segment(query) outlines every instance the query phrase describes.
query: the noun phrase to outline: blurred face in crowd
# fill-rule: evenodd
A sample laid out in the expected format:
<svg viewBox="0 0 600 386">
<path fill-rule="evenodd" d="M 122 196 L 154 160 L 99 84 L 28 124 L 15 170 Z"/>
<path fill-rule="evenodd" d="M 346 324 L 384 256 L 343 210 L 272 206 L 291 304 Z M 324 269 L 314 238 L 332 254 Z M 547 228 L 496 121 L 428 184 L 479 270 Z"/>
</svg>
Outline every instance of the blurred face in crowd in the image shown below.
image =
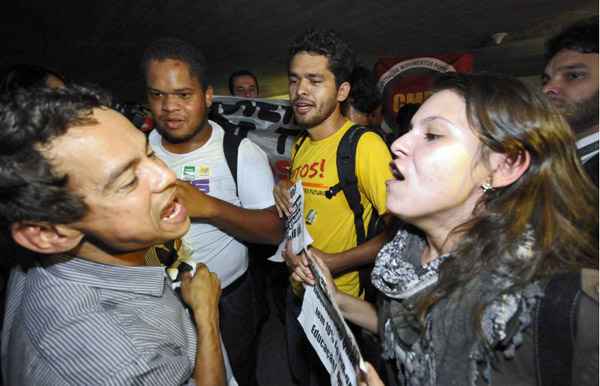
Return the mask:
<svg viewBox="0 0 600 386">
<path fill-rule="evenodd" d="M 302 126 L 309 128 L 315 127 L 330 117 L 342 101 L 346 99 L 349 90 L 344 90 L 336 86 L 335 77 L 328 67 L 328 60 L 326 56 L 304 52 L 300 52 L 293 57 L 290 63 L 288 75 L 289 94 L 296 121 Z"/>
<path fill-rule="evenodd" d="M 545 69 L 543 77 L 543 91 L 563 115 L 577 134 L 594 127 L 598 125 L 598 84 L 599 80 L 598 67 L 598 53 L 582 53 L 573 50 L 563 49 L 556 54 L 548 63 Z"/>
<path fill-rule="evenodd" d="M 387 206 L 391 212 L 410 223 L 418 226 L 425 224 L 443 227 L 462 222 L 468 219 L 482 193 L 481 186 L 489 177 L 490 173 L 481 161 L 480 150 L 481 144 L 468 123 L 464 99 L 454 92 L 445 90 L 434 94 L 421 106 L 411 121 L 411 130 L 391 144 L 391 150 L 397 157 L 391 165 L 395 179 L 387 181 Z"/>
<path fill-rule="evenodd" d="M 346 118 L 347 118 L 356 124 L 363 126 L 367 126 L 369 124 L 368 115 L 368 114 L 363 113 L 354 108 L 352 105 L 349 105 L 345 114 Z"/>
<path fill-rule="evenodd" d="M 46 83 L 47 87 L 54 89 L 58 89 L 63 88 L 65 87 L 65 83 L 59 78 L 51 74 L 46 78 Z"/>
<path fill-rule="evenodd" d="M 210 86 L 204 90 L 199 79 L 191 73 L 188 64 L 179 60 L 171 59 L 152 60 L 149 64 L 146 76 L 147 94 L 149 105 L 156 122 L 156 128 L 164 140 L 173 144 L 185 143 L 199 137 L 204 128 L 208 128 L 208 109 L 212 103 L 213 92 Z"/>
<path fill-rule="evenodd" d="M 254 98 L 258 97 L 258 88 L 255 80 L 252 76 L 246 75 L 239 75 L 233 79 L 233 88 L 234 96 L 237 96 L 250 98 Z"/>
<path fill-rule="evenodd" d="M 88 126 L 74 127 L 52 142 L 47 151 L 58 171 L 69 175 L 69 187 L 83 198 L 89 209 L 82 219 L 68 226 L 87 236 L 78 251 L 78 255 L 94 261 L 106 262 L 107 256 L 113 256 L 112 251 L 122 252 L 142 250 L 156 244 L 180 237 L 187 232 L 190 222 L 186 209 L 176 199 L 175 175 L 164 163 L 154 156 L 143 133 L 136 129 L 124 116 L 110 109 L 93 109 L 93 118 L 99 122 Z"/>
<path fill-rule="evenodd" d="M 381 127 L 381 125 L 383 121 L 383 109 L 382 105 L 379 105 L 373 112 L 369 113 L 367 118 L 368 120 L 368 126 L 371 127 L 377 128 Z"/>
</svg>

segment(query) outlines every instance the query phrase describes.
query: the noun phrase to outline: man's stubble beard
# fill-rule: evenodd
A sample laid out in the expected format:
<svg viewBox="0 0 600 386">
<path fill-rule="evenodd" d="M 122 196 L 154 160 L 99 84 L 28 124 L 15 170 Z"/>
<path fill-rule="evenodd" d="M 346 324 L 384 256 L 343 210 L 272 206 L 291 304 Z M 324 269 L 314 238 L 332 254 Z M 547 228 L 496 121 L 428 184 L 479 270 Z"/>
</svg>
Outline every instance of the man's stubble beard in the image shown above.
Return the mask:
<svg viewBox="0 0 600 386">
<path fill-rule="evenodd" d="M 306 129 L 310 129 L 319 125 L 332 115 L 336 108 L 337 100 L 335 104 L 334 102 L 331 107 L 325 106 L 327 109 L 325 112 L 320 111 L 319 109 L 313 117 L 309 117 L 304 122 L 299 120 L 295 114 L 295 119 L 298 124 L 302 127 Z"/>
<path fill-rule="evenodd" d="M 558 108 L 561 113 L 575 134 L 582 134 L 590 129 L 598 126 L 599 118 L 599 108 L 598 103 L 599 93 L 597 90 L 596 93 L 590 97 L 578 103 L 567 102 Z"/>
</svg>

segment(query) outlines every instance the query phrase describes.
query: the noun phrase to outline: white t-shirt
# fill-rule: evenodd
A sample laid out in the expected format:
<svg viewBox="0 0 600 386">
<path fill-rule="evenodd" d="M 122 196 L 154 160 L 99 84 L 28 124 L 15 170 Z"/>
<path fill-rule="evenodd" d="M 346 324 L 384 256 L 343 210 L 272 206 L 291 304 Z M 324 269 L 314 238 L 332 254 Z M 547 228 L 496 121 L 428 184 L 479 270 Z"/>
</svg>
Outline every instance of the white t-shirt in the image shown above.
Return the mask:
<svg viewBox="0 0 600 386">
<path fill-rule="evenodd" d="M 183 154 L 175 154 L 168 151 L 162 146 L 160 134 L 155 130 L 150 133 L 149 140 L 151 146 L 159 157 L 176 173 L 178 179 L 188 181 L 202 192 L 230 203 L 248 209 L 263 209 L 274 205 L 273 195 L 274 179 L 266 154 L 256 145 L 246 138 L 240 143 L 238 155 L 238 197 L 234 180 L 225 158 L 223 148 L 224 131 L 216 122 L 208 121 L 212 128 L 211 137 L 203 146 L 189 153 Z M 217 274 L 224 289 L 247 270 L 248 262 L 248 255 L 246 246 L 214 226 L 200 221 L 193 221 L 189 231 L 182 239 L 192 250 L 192 260 L 208 265 L 209 270 Z"/>
</svg>

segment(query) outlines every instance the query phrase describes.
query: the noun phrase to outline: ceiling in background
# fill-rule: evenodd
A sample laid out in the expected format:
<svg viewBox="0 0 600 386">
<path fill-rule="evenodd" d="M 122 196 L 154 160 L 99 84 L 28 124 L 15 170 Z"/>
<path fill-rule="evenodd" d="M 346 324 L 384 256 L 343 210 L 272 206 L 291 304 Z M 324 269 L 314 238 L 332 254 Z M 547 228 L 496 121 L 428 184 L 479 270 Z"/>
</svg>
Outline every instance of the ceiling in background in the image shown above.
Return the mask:
<svg viewBox="0 0 600 386">
<path fill-rule="evenodd" d="M 233 0 L 211 1 L 171 0 L 159 2 L 150 0 L 57 1 L 22 0 L 3 5 L 0 23 L 2 62 L 3 66 L 21 62 L 41 64 L 57 70 L 71 80 L 97 83 L 113 92 L 122 100 L 142 100 L 142 80 L 138 64 L 144 46 L 153 39 L 165 36 L 176 36 L 191 42 L 202 48 L 209 61 L 213 81 L 217 92 L 226 93 L 227 74 L 239 68 L 248 68 L 257 74 L 264 97 L 287 92 L 286 75 L 287 47 L 293 38 L 309 27 L 332 28 L 351 43 L 364 64 L 372 66 L 378 57 L 474 51 L 476 68 L 524 76 L 540 73 L 543 65 L 543 41 L 566 25 L 584 17 L 598 14 L 598 2 L 587 0 L 498 0 L 492 1 L 470 0 L 374 0 L 370 1 L 348 0 Z M 498 47 L 490 37 L 497 32 L 505 32 L 509 34 Z"/>
</svg>

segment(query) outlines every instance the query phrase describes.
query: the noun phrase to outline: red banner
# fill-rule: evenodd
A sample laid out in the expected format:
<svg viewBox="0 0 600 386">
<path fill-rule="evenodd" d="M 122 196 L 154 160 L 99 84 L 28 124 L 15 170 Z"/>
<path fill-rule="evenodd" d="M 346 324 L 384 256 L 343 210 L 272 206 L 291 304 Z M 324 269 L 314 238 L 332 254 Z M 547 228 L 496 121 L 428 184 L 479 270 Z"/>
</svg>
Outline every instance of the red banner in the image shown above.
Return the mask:
<svg viewBox="0 0 600 386">
<path fill-rule="evenodd" d="M 473 68 L 473 54 L 450 54 L 405 58 L 380 58 L 375 65 L 375 73 L 379 80 L 378 85 L 383 97 L 383 107 L 385 124 L 393 131 L 397 133 L 399 129 L 397 122 L 398 112 L 408 105 L 420 105 L 431 93 L 432 82 L 438 74 L 452 71 L 461 72 L 471 72 Z M 409 111 L 415 112 L 414 108 Z"/>
</svg>

